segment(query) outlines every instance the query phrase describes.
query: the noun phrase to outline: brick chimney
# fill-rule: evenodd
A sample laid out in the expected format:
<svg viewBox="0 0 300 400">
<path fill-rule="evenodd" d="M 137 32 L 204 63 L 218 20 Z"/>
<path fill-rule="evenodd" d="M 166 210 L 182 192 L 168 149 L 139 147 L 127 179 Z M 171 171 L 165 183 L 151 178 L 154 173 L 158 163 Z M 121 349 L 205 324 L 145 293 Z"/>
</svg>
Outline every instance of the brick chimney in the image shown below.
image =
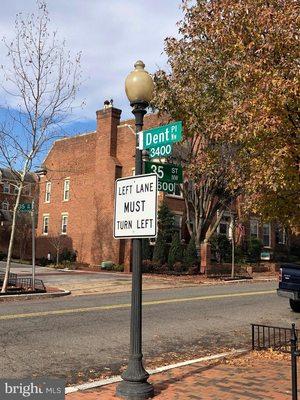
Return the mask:
<svg viewBox="0 0 300 400">
<path fill-rule="evenodd" d="M 121 110 L 113 107 L 113 102 L 111 99 L 110 101 L 106 100 L 104 103 L 104 109 L 96 111 L 97 121 L 97 131 L 100 135 L 101 139 L 101 147 L 104 154 L 114 157 L 116 157 L 117 153 L 117 128 L 120 123 Z"/>
</svg>

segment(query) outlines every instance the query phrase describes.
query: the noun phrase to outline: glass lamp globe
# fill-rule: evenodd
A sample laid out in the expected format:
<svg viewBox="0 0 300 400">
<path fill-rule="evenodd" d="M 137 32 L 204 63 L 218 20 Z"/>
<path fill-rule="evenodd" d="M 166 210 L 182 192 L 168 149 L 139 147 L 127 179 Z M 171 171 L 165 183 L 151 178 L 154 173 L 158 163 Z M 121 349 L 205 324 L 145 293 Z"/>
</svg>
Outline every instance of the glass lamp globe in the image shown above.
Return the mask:
<svg viewBox="0 0 300 400">
<path fill-rule="evenodd" d="M 153 79 L 145 69 L 145 64 L 140 60 L 134 64 L 135 69 L 128 75 L 125 81 L 125 88 L 126 94 L 130 102 L 130 103 L 141 102 L 145 102 L 149 103 L 153 96 L 154 86 Z"/>
</svg>

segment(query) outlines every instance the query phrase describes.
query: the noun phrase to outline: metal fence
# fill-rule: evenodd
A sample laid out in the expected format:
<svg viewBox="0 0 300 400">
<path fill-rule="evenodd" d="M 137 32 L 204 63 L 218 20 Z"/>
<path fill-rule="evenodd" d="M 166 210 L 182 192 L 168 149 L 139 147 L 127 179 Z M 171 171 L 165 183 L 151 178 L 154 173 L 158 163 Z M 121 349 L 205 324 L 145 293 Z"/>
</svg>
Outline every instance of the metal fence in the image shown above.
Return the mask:
<svg viewBox="0 0 300 400">
<path fill-rule="evenodd" d="M 9 275 L 8 283 L 9 291 L 12 292 L 18 292 L 27 291 L 32 288 L 33 288 L 33 281 L 31 277 L 18 277 L 17 274 L 11 273 Z M 34 279 L 34 285 L 35 291 L 40 292 L 46 292 L 46 288 L 42 280 L 38 279 Z M 0 285 L 2 285 L 4 279 L 5 273 L 0 272 Z"/>
<path fill-rule="evenodd" d="M 17 278 L 17 274 L 11 273 L 9 273 L 8 284 L 8 285 L 13 286 L 15 286 Z M 4 272 L 0 272 L 0 282 L 2 285 L 5 275 L 5 273 Z"/>
<path fill-rule="evenodd" d="M 261 350 L 271 348 L 286 353 L 290 353 L 290 348 L 292 333 L 292 328 L 286 328 L 271 326 L 255 324 L 251 324 L 252 330 L 252 350 Z M 296 329 L 296 334 L 300 333 Z"/>
<path fill-rule="evenodd" d="M 300 351 L 298 349 L 298 338 L 299 330 L 295 330 L 295 324 L 292 324 L 292 328 L 286 328 L 262 325 L 255 324 L 251 324 L 252 330 L 252 350 L 261 350 L 271 348 L 291 355 L 291 372 L 292 394 L 292 400 L 298 400 L 297 381 L 297 359 L 300 355 Z"/>
</svg>

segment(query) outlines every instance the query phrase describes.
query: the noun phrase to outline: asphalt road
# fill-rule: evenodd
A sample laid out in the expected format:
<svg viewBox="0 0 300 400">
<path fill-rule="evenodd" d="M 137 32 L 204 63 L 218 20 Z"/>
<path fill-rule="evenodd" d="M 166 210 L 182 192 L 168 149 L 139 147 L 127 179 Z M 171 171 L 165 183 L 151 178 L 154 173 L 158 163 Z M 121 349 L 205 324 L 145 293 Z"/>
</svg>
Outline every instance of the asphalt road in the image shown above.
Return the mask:
<svg viewBox="0 0 300 400">
<path fill-rule="evenodd" d="M 117 372 L 127 361 L 129 339 L 130 297 L 129 293 L 107 295 L 95 295 L 11 303 L 1 303 L 0 328 L 1 345 L 0 364 L 0 377 L 62 376 L 67 378 L 68 384 L 97 377 L 102 373 Z M 174 361 L 180 355 L 188 358 L 221 351 L 225 348 L 238 348 L 250 345 L 250 323 L 261 323 L 287 327 L 293 322 L 299 322 L 299 316 L 290 311 L 287 299 L 280 298 L 275 294 L 276 282 L 266 282 L 264 283 L 236 283 L 227 285 L 205 286 L 144 292 L 143 298 L 143 352 L 146 361 L 160 363 L 164 360 Z"/>
</svg>

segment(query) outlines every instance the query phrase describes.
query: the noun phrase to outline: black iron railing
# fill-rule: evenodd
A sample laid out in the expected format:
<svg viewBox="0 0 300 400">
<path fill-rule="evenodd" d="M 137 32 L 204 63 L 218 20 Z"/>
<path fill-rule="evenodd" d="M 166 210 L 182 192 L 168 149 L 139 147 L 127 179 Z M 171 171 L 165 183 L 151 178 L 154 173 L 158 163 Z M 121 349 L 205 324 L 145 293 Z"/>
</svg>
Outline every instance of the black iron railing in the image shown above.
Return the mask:
<svg viewBox="0 0 300 400">
<path fill-rule="evenodd" d="M 251 324 L 252 330 L 252 350 L 261 350 L 270 348 L 287 353 L 290 353 L 290 343 L 292 335 L 292 328 L 285 328 L 265 325 Z M 298 331 L 295 332 L 298 334 Z"/>
<path fill-rule="evenodd" d="M 292 395 L 292 400 L 298 400 L 297 381 L 297 359 L 300 355 L 300 351 L 298 349 L 298 338 L 299 330 L 295 329 L 295 324 L 292 324 L 292 328 L 286 328 L 262 325 L 255 324 L 251 324 L 252 330 L 252 350 L 261 350 L 271 348 L 291 355 L 291 373 Z"/>
<path fill-rule="evenodd" d="M 16 287 L 21 289 L 23 290 L 27 290 L 33 287 L 33 282 L 32 278 L 26 277 L 21 277 L 23 278 L 18 277 L 16 281 Z M 35 279 L 35 291 L 46 291 L 46 288 L 42 280 L 38 279 Z"/>
<path fill-rule="evenodd" d="M 8 288 L 10 292 L 16 292 L 27 291 L 33 288 L 33 281 L 31 277 L 18 277 L 17 274 L 11 273 L 9 275 L 8 284 Z M 35 283 L 34 288 L 35 286 L 35 291 L 42 292 L 46 292 L 46 288 L 42 280 L 38 279 L 35 279 Z M 0 275 L 0 285 L 2 285 L 4 279 L 5 273 L 1 272 Z"/>
<path fill-rule="evenodd" d="M 11 273 L 9 273 L 8 284 L 10 286 L 15 286 L 17 278 L 17 274 Z M 4 272 L 0 272 L 0 284 L 2 284 L 4 280 L 5 274 Z"/>
</svg>

